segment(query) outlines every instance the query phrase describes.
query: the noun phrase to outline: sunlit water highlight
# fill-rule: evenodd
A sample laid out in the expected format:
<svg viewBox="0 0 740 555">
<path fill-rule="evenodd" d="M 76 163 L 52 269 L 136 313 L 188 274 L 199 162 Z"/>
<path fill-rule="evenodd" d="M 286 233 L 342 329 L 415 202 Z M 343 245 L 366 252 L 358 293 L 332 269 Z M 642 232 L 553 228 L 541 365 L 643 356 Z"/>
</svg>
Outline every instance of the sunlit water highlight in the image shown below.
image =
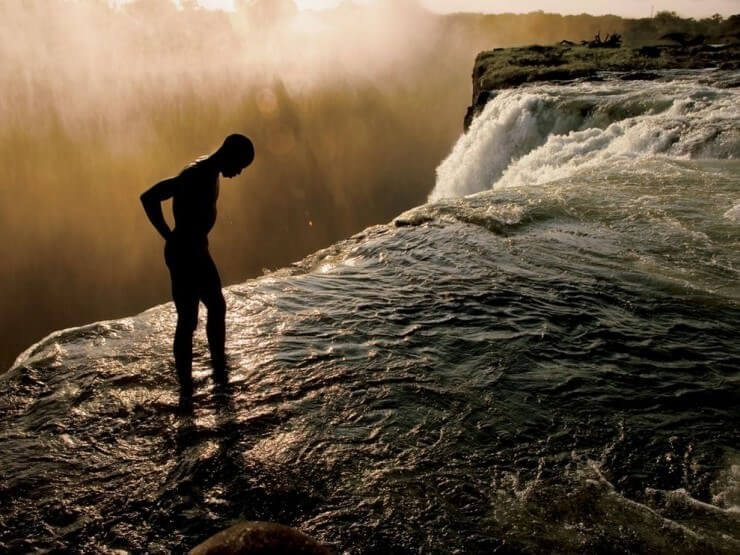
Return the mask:
<svg viewBox="0 0 740 555">
<path fill-rule="evenodd" d="M 164 552 L 188 548 L 237 519 L 278 521 L 298 527 L 344 553 L 556 552 L 733 553 L 740 551 L 740 341 L 739 231 L 740 164 L 730 131 L 715 134 L 734 151 L 699 160 L 685 154 L 606 157 L 533 185 L 517 179 L 478 195 L 429 203 L 308 258 L 292 268 L 227 289 L 231 389 L 217 392 L 210 381 L 203 326 L 196 337 L 196 397 L 193 417 L 177 416 L 176 382 L 169 357 L 175 314 L 168 304 L 134 317 L 58 332 L 29 349 L 1 379 L 0 550 L 66 549 Z M 719 103 L 736 89 L 715 89 Z M 533 93 L 552 95 L 556 89 L 543 87 Z M 665 113 L 679 101 L 666 101 Z M 575 88 L 561 87 L 566 98 Z"/>
</svg>

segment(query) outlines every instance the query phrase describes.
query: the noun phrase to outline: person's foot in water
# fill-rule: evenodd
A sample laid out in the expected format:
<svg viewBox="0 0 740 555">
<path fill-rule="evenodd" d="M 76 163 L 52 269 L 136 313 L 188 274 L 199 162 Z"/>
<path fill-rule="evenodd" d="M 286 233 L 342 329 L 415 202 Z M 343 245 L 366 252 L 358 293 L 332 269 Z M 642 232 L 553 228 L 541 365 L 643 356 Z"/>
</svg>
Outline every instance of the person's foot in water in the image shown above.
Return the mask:
<svg viewBox="0 0 740 555">
<path fill-rule="evenodd" d="M 192 392 L 188 393 L 184 393 L 181 390 L 177 409 L 179 413 L 185 415 L 193 413 L 193 401 Z"/>
<path fill-rule="evenodd" d="M 182 413 L 190 413 L 193 409 L 193 384 L 192 377 L 180 375 L 179 378 L 179 396 L 178 411 Z"/>
<path fill-rule="evenodd" d="M 228 384 L 229 372 L 227 357 L 224 355 L 218 355 L 216 356 L 212 356 L 213 378 L 215 384 L 220 385 Z"/>
<path fill-rule="evenodd" d="M 216 386 L 225 386 L 229 385 L 229 377 L 228 368 L 224 366 L 218 369 L 214 369 L 212 376 L 213 377 L 213 381 Z"/>
</svg>

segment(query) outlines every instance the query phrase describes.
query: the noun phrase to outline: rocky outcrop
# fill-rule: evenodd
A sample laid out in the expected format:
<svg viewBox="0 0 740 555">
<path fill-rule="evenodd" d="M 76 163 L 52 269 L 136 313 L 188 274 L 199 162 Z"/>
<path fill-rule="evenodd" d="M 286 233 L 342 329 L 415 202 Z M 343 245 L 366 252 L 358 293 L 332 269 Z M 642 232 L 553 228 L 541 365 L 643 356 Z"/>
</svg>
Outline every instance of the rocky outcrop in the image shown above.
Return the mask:
<svg viewBox="0 0 740 555">
<path fill-rule="evenodd" d="M 714 68 L 721 69 L 736 69 L 740 58 L 740 44 L 724 45 L 702 45 L 689 47 L 677 45 L 665 45 L 613 48 L 592 48 L 567 44 L 553 46 L 533 46 L 507 49 L 499 48 L 482 52 L 476 58 L 472 75 L 473 87 L 472 102 L 467 111 L 464 123 L 466 131 L 474 117 L 480 113 L 490 99 L 496 96 L 498 90 L 516 87 L 526 83 L 543 82 L 563 82 L 587 79 L 599 79 L 602 72 L 617 72 L 619 78 L 648 80 L 658 78 L 657 70 Z"/>
<path fill-rule="evenodd" d="M 189 555 L 329 555 L 330 551 L 305 534 L 293 528 L 275 523 L 263 522 L 244 522 L 233 526 L 213 536 L 190 551 Z"/>
</svg>

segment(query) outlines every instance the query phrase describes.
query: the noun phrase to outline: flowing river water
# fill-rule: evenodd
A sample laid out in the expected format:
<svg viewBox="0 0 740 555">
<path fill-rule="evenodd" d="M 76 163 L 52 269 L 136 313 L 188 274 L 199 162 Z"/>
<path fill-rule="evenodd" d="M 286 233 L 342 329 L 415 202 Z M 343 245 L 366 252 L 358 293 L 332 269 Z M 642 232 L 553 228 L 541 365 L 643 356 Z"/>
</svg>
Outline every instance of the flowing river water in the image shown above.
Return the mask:
<svg viewBox="0 0 740 555">
<path fill-rule="evenodd" d="M 195 340 L 196 407 L 191 417 L 177 414 L 177 390 L 170 352 L 176 314 L 170 303 L 129 318 L 57 332 L 28 349 L 0 379 L 0 551 L 182 552 L 237 520 L 267 520 L 295 526 L 342 553 L 732 553 L 740 552 L 740 160 L 740 93 L 737 72 L 666 73 L 655 83 L 617 81 L 530 86 L 498 94 L 440 165 L 429 203 L 319 252 L 287 269 L 226 289 L 231 387 L 213 387 L 202 322 Z"/>
</svg>

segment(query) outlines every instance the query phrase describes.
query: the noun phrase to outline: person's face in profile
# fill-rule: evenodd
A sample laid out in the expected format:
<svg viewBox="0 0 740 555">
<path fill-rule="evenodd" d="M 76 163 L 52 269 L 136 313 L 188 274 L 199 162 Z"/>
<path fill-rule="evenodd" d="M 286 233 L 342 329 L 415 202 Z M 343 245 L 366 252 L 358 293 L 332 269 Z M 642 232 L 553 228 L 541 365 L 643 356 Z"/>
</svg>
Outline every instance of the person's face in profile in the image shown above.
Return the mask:
<svg viewBox="0 0 740 555">
<path fill-rule="evenodd" d="M 221 172 L 224 177 L 228 178 L 232 178 L 241 173 L 241 171 L 250 165 L 254 159 L 254 151 L 250 144 L 250 148 L 240 149 L 224 149 L 225 151 L 222 157 L 222 167 Z"/>
<path fill-rule="evenodd" d="M 224 177 L 228 178 L 232 178 L 240 174 L 249 164 L 241 161 L 230 160 L 223 168 L 221 173 Z"/>
</svg>

